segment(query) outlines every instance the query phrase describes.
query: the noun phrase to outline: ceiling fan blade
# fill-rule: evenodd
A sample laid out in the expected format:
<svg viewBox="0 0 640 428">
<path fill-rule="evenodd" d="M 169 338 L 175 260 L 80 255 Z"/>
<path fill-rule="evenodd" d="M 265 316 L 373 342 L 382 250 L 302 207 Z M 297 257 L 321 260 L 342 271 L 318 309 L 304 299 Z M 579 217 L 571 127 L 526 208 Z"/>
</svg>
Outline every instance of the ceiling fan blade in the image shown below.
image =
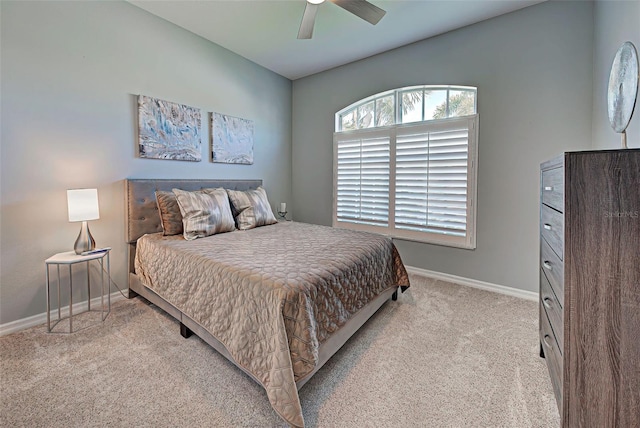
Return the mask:
<svg viewBox="0 0 640 428">
<path fill-rule="evenodd" d="M 311 39 L 313 32 L 315 19 L 317 11 L 319 5 L 307 2 L 297 38 L 300 39 Z"/>
<path fill-rule="evenodd" d="M 330 0 L 335 4 L 352 13 L 364 20 L 374 25 L 378 23 L 387 12 L 365 0 Z"/>
</svg>

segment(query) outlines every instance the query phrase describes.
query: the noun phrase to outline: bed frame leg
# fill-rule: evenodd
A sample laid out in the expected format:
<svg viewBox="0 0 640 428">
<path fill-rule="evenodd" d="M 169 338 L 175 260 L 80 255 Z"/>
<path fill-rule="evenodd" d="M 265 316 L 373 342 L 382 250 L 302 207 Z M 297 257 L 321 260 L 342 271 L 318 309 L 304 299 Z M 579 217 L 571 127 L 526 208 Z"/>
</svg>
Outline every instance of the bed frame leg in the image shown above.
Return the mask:
<svg viewBox="0 0 640 428">
<path fill-rule="evenodd" d="M 392 295 L 392 300 L 395 301 L 397 300 L 398 296 L 398 289 L 396 289 Z"/>
<path fill-rule="evenodd" d="M 180 333 L 183 338 L 189 338 L 193 333 L 191 330 L 182 323 L 180 323 Z"/>
</svg>

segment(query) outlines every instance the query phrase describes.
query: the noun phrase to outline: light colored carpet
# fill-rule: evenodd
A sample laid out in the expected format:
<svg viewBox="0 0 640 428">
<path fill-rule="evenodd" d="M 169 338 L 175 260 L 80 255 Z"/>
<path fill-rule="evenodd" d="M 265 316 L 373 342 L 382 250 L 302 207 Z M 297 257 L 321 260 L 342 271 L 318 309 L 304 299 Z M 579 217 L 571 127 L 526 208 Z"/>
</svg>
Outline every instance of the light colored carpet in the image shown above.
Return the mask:
<svg viewBox="0 0 640 428">
<path fill-rule="evenodd" d="M 544 360 L 538 358 L 537 303 L 412 275 L 412 288 L 395 302 L 389 302 L 299 391 L 307 427 L 559 427 L 559 418 Z M 138 298 L 115 303 L 106 321 L 70 335 L 46 333 L 44 325 L 0 338 L 1 378 L 0 427 L 59 427 L 279 427 L 286 426 L 272 410 L 263 389 L 197 337 L 182 339 L 177 322 L 160 310 Z"/>
</svg>

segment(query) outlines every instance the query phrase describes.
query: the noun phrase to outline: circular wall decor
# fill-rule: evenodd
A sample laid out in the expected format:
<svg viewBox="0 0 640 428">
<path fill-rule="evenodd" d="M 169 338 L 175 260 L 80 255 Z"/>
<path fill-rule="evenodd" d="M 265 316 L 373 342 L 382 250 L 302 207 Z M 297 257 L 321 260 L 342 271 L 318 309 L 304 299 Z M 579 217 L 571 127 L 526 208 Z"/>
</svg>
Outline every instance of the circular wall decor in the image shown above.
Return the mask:
<svg viewBox="0 0 640 428">
<path fill-rule="evenodd" d="M 620 133 L 624 133 L 629 123 L 633 113 L 636 101 L 638 91 L 639 71 L 638 57 L 637 52 L 633 43 L 626 41 L 618 50 L 615 56 L 611 69 L 608 88 L 608 114 L 610 123 L 615 132 Z"/>
</svg>

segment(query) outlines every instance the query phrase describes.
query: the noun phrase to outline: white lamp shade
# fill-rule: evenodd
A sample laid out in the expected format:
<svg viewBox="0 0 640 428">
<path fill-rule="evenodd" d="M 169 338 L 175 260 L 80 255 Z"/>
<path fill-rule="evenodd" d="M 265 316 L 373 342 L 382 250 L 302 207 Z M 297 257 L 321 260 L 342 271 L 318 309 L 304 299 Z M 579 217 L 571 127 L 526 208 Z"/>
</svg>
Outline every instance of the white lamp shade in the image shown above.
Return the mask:
<svg viewBox="0 0 640 428">
<path fill-rule="evenodd" d="M 99 219 L 99 210 L 97 189 L 73 189 L 71 190 L 67 190 L 68 208 L 68 216 L 70 222 L 75 222 Z"/>
</svg>

